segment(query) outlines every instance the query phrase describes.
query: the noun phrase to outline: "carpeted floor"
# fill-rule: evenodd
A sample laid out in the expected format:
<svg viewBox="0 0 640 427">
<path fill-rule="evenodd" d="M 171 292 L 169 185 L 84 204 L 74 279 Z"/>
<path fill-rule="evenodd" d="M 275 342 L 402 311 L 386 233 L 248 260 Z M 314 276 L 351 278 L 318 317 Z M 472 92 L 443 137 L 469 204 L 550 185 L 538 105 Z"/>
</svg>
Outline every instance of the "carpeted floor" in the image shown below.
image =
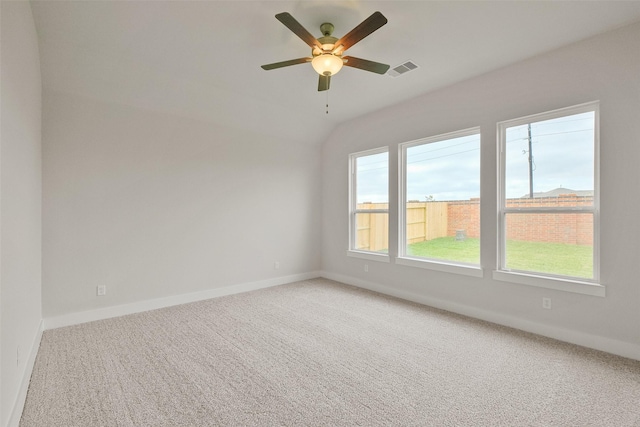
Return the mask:
<svg viewBox="0 0 640 427">
<path fill-rule="evenodd" d="M 320 278 L 283 286 L 44 332 L 20 426 L 355 426 L 640 426 L 640 362 L 613 356 L 376 294 Z"/>
</svg>

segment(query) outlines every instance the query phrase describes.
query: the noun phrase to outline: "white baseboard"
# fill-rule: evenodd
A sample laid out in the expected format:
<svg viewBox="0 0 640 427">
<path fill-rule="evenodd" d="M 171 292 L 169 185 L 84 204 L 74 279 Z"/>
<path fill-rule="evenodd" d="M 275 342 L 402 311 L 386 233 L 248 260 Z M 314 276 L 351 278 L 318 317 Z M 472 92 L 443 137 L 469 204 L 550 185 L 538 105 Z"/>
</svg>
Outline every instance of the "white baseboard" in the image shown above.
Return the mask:
<svg viewBox="0 0 640 427">
<path fill-rule="evenodd" d="M 13 406 L 7 427 L 18 427 L 24 407 L 32 373 L 43 332 L 44 321 L 41 320 L 37 331 L 28 354 L 29 354 L 21 382 L 19 391 Z"/>
<path fill-rule="evenodd" d="M 322 276 L 320 272 L 308 272 L 252 282 L 238 284 L 196 292 L 166 297 L 86 311 L 67 314 L 44 319 L 44 330 L 46 330 L 100 320 L 162 308 L 193 302 L 271 287 L 302 280 L 306 280 Z"/>
<path fill-rule="evenodd" d="M 360 279 L 355 277 L 324 271 L 320 275 L 325 278 L 414 302 L 505 326 L 571 343 L 632 359 L 640 360 L 640 345 L 628 342 L 608 338 L 548 325 L 541 324 L 536 322 L 452 302 L 393 288 L 389 286 Z"/>
</svg>

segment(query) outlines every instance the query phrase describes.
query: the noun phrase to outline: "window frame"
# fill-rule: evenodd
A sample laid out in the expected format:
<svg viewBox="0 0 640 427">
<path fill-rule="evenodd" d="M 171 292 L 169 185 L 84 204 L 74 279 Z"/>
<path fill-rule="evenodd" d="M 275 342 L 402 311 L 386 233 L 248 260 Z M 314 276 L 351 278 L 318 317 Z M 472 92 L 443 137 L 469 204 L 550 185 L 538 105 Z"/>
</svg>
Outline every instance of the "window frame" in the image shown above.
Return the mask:
<svg viewBox="0 0 640 427">
<path fill-rule="evenodd" d="M 600 282 L 600 161 L 599 157 L 600 151 L 599 100 L 586 103 L 504 121 L 497 123 L 497 163 L 498 167 L 497 216 L 497 248 L 496 269 L 493 273 L 493 278 L 497 280 L 545 288 L 605 297 L 605 288 Z M 512 127 L 594 111 L 594 163 L 593 167 L 594 193 L 592 206 L 544 207 L 529 208 L 525 207 L 506 207 L 506 129 Z M 566 214 L 573 213 L 588 213 L 593 215 L 593 279 L 522 270 L 511 270 L 506 267 L 506 215 L 521 213 L 541 214 L 556 213 Z"/>
<path fill-rule="evenodd" d="M 406 223 L 407 217 L 406 207 L 407 199 L 406 191 L 407 187 L 407 149 L 415 146 L 428 144 L 473 135 L 478 135 L 480 142 L 479 148 L 481 157 L 481 127 L 474 127 L 418 139 L 399 144 L 398 150 L 398 253 L 395 260 L 397 264 L 475 277 L 483 277 L 482 260 L 482 250 L 480 250 L 479 264 L 473 264 L 451 260 L 446 260 L 408 255 L 406 250 L 407 232 L 407 227 Z M 481 191 L 482 171 L 482 162 L 480 157 L 480 172 L 478 177 L 479 189 Z M 481 223 L 481 206 L 480 204 L 479 213 Z M 479 230 L 481 239 L 482 229 L 480 225 Z M 479 203 L 481 204 L 481 193 Z"/>
<path fill-rule="evenodd" d="M 357 209 L 357 167 L 356 163 L 358 158 L 383 153 L 387 153 L 387 195 L 389 195 L 390 187 L 390 164 L 389 147 L 385 146 L 377 148 L 361 151 L 349 154 L 349 202 L 348 206 L 349 216 L 349 240 L 347 254 L 348 256 L 375 261 L 388 262 L 390 258 L 388 253 L 383 253 L 359 249 L 356 248 L 357 234 L 357 221 L 356 223 L 357 214 L 368 213 L 372 214 L 381 213 L 386 213 L 389 221 L 389 205 L 390 201 L 387 202 L 388 209 Z"/>
</svg>

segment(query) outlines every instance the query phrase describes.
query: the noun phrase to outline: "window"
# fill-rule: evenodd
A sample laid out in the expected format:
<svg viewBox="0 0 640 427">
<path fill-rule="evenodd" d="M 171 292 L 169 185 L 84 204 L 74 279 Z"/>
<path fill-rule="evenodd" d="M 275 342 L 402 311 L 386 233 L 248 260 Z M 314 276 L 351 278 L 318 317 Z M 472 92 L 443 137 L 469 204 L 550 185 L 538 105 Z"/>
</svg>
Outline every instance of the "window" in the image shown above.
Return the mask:
<svg viewBox="0 0 640 427">
<path fill-rule="evenodd" d="M 573 282 L 573 288 L 578 292 L 600 294 L 604 287 L 580 287 L 575 284 L 595 284 L 598 280 L 598 187 L 598 103 L 591 103 L 504 122 L 498 124 L 500 166 L 499 187 L 499 249 L 498 272 L 520 274 L 519 283 L 569 290 L 562 282 Z"/>
<path fill-rule="evenodd" d="M 389 173 L 388 150 L 385 146 L 385 148 L 350 154 L 350 248 L 349 255 L 365 257 L 372 255 L 374 259 L 380 259 L 381 255 L 388 258 L 389 193 L 388 189 Z"/>
<path fill-rule="evenodd" d="M 400 200 L 399 263 L 456 272 L 466 273 L 453 267 L 474 267 L 476 271 L 471 275 L 481 275 L 480 262 L 480 136 L 478 127 L 406 143 L 400 145 L 400 161 L 401 181 Z"/>
</svg>

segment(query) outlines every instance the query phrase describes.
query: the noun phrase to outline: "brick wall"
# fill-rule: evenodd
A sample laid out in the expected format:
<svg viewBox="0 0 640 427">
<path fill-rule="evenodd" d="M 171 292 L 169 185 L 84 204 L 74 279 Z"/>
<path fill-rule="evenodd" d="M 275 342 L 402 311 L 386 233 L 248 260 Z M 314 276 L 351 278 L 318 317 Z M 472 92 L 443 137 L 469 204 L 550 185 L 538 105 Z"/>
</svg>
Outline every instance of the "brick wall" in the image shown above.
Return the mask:
<svg viewBox="0 0 640 427">
<path fill-rule="evenodd" d="M 506 219 L 507 225 L 507 239 L 586 245 L 593 245 L 593 215 L 589 213 L 546 213 L 544 214 L 509 214 Z M 557 207 L 580 206 L 591 206 L 593 202 L 593 196 L 578 196 L 574 194 L 564 194 L 557 197 L 526 199 L 507 199 L 507 207 Z"/>
<path fill-rule="evenodd" d="M 593 245 L 593 216 L 589 213 L 546 213 L 544 214 L 508 214 L 507 219 L 507 239 L 544 242 L 589 245 Z M 479 199 L 471 199 L 467 201 L 448 201 L 448 223 L 447 236 L 456 236 L 456 230 L 464 230 L 467 237 L 475 238 L 479 237 Z M 539 198 L 507 199 L 507 207 L 550 207 L 591 206 L 593 202 L 593 196 L 578 196 L 574 194 L 564 194 L 557 197 Z"/>
<path fill-rule="evenodd" d="M 469 200 L 449 201 L 447 210 L 448 214 L 447 235 L 450 236 L 455 236 L 457 230 L 464 230 L 465 237 L 474 238 L 480 238 L 480 209 L 479 198 L 473 198 Z"/>
</svg>

